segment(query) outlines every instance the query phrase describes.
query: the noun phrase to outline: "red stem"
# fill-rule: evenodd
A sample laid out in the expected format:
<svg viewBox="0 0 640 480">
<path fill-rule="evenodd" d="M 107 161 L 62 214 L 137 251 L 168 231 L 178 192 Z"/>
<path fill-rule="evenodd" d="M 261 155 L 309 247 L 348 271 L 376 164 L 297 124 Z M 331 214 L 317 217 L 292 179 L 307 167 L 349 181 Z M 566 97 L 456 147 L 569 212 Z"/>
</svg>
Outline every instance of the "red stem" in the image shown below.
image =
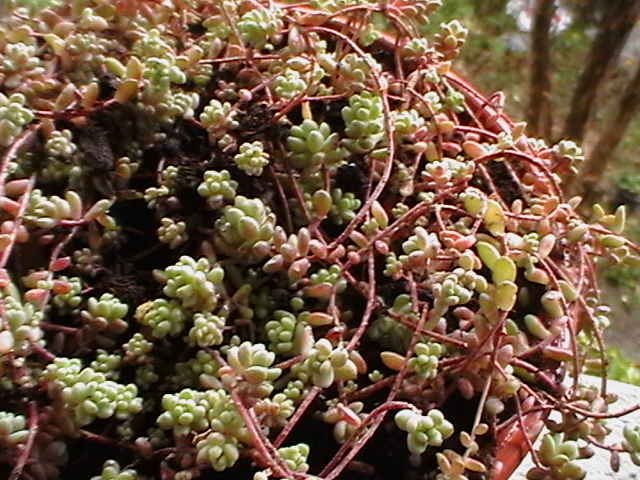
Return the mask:
<svg viewBox="0 0 640 480">
<path fill-rule="evenodd" d="M 537 454 L 535 450 L 530 437 L 527 433 L 527 429 L 524 424 L 522 408 L 521 402 L 518 394 L 514 395 L 516 401 L 517 413 L 517 417 L 520 429 L 525 434 L 524 436 L 526 444 L 529 451 L 536 466 L 540 468 L 541 464 Z"/>
<path fill-rule="evenodd" d="M 34 138 L 39 128 L 39 124 L 23 133 L 8 149 L 5 153 L 0 164 L 0 195 L 4 195 L 4 186 L 10 171 L 8 170 L 10 162 L 15 158 L 22 147 Z"/>
<path fill-rule="evenodd" d="M 369 396 L 377 391 L 387 387 L 392 384 L 395 380 L 395 375 L 391 375 L 380 380 L 366 387 L 356 391 L 347 395 L 347 401 L 350 402 L 360 399 L 365 398 Z"/>
<path fill-rule="evenodd" d="M 37 405 L 35 401 L 31 401 L 29 404 L 29 416 L 28 423 L 29 433 L 27 441 L 9 478 L 9 480 L 18 480 L 22 475 L 23 470 L 31 454 L 34 442 L 39 429 Z"/>
<path fill-rule="evenodd" d="M 18 231 L 21 225 L 23 217 L 29 203 L 29 199 L 35 183 L 35 175 L 31 175 L 28 185 L 20 200 L 20 207 L 14 219 L 14 225 L 12 230 L 9 234 L 10 239 L 9 242 L 5 248 L 0 254 L 0 269 L 5 268 L 15 243 Z M 2 172 L 0 172 L 0 188 L 4 190 L 4 180 L 2 177 Z"/>
<path fill-rule="evenodd" d="M 271 468 L 273 473 L 280 477 L 288 477 L 301 478 L 300 474 L 293 472 L 281 458 L 276 450 L 269 440 L 262 433 L 260 429 L 256 418 L 251 409 L 246 408 L 239 394 L 235 388 L 231 387 L 230 392 L 235 405 L 243 420 L 252 439 L 253 445 L 260 459 L 267 467 Z M 228 367 L 227 363 L 218 351 L 212 351 L 215 359 L 222 366 Z M 302 478 L 306 478 L 303 474 Z"/>
<path fill-rule="evenodd" d="M 370 64 L 370 60 L 358 45 L 345 35 L 332 29 L 318 26 L 308 28 L 309 31 L 323 32 L 337 37 L 346 43 L 362 58 L 368 63 L 373 73 L 372 75 L 375 82 L 377 91 L 381 94 L 383 107 L 385 129 L 388 145 L 388 156 L 386 160 L 384 170 L 373 192 L 367 199 L 362 207 L 356 216 L 338 237 L 333 241 L 329 247 L 330 250 L 343 243 L 361 222 L 368 213 L 374 201 L 379 198 L 390 178 L 395 154 L 394 128 L 391 121 L 389 104 L 386 85 L 384 88 L 381 78 L 375 72 L 375 66 Z"/>
<path fill-rule="evenodd" d="M 302 403 L 298 407 L 293 415 L 275 440 L 273 444 L 275 448 L 280 447 L 310 405 L 315 399 L 317 395 L 321 392 L 321 388 L 317 387 L 313 387 L 311 391 L 306 395 Z"/>
<path fill-rule="evenodd" d="M 365 310 L 357 330 L 347 345 L 347 349 L 351 351 L 357 347 L 360 340 L 364 334 L 369 324 L 370 319 L 376 304 L 376 291 L 375 268 L 375 258 L 373 254 L 370 254 L 368 258 L 368 275 L 369 279 L 368 286 L 367 302 Z"/>
<path fill-rule="evenodd" d="M 372 411 L 364 420 L 358 429 L 345 444 L 341 447 L 332 460 L 322 471 L 319 476 L 325 480 L 331 480 L 337 477 L 364 446 L 375 432 L 384 419 L 387 412 L 394 409 L 414 409 L 415 407 L 411 404 L 406 402 L 392 401 L 387 401 Z M 338 458 L 346 453 L 346 454 L 340 463 L 336 465 Z M 350 451 L 346 451 L 352 446 L 349 444 L 354 444 Z M 363 431 L 365 432 L 363 436 L 358 438 Z M 364 428 L 372 425 L 366 430 Z"/>
<path fill-rule="evenodd" d="M 624 416 L 634 412 L 640 410 L 640 403 L 619 412 L 613 413 L 604 413 L 590 412 L 579 407 L 577 407 L 569 403 L 564 405 L 557 406 L 560 410 L 567 409 L 580 414 L 586 417 L 600 419 L 605 419 L 616 418 Z"/>
</svg>

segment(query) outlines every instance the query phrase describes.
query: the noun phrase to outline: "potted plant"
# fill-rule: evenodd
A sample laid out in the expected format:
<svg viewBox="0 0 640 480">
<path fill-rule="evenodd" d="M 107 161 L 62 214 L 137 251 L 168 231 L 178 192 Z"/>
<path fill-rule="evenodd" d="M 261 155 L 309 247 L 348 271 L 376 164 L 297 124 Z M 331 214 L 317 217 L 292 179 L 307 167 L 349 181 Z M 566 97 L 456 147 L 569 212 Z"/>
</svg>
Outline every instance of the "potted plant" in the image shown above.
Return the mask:
<svg viewBox="0 0 640 480">
<path fill-rule="evenodd" d="M 617 415 L 604 376 L 600 390 L 580 385 L 582 370 L 607 366 L 601 336 L 609 321 L 597 295 L 596 262 L 638 262 L 637 247 L 624 238 L 625 209 L 609 213 L 597 205 L 588 220 L 576 212 L 580 198 L 565 199 L 560 177 L 581 162 L 581 150 L 568 140 L 551 147 L 526 135 L 525 124 L 510 121 L 450 68 L 467 32 L 456 20 L 444 25 L 434 38 L 424 38 L 425 26 L 440 0 L 385 3 L 314 1 L 310 3 L 178 0 L 74 0 L 70 2 L 10 0 L 1 28 L 0 113 L 0 286 L 3 299 L 0 332 L 0 471 L 11 480 L 69 478 L 79 470 L 96 479 L 287 478 L 355 479 L 370 478 L 507 479 L 524 454 L 533 453 L 532 479 L 582 479 L 580 460 L 597 447 L 610 451 L 614 471 L 621 452 L 638 462 L 640 430 L 628 428 L 624 445 L 606 445 L 606 419 Z M 537 451 L 531 443 L 545 422 L 550 430 Z M 547 420 L 553 410 L 561 420 Z"/>
</svg>

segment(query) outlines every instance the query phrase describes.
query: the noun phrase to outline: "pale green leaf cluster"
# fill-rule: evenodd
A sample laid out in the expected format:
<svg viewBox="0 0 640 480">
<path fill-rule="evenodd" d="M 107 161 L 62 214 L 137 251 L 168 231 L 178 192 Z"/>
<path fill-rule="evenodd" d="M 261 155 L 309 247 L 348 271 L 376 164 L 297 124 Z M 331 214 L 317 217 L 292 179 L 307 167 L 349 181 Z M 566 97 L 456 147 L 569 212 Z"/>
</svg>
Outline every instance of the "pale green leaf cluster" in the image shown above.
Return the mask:
<svg viewBox="0 0 640 480">
<path fill-rule="evenodd" d="M 183 244 L 187 241 L 189 237 L 186 228 L 186 224 L 183 220 L 177 222 L 171 218 L 165 217 L 161 219 L 161 224 L 158 230 L 158 238 L 161 242 L 167 244 L 172 250 Z"/>
<path fill-rule="evenodd" d="M 70 158 L 77 150 L 77 145 L 72 140 L 72 132 L 67 129 L 62 130 L 54 130 L 50 135 L 45 145 L 45 150 L 47 154 L 55 157 Z"/>
<path fill-rule="evenodd" d="M 197 462 L 202 463 L 208 463 L 220 472 L 234 465 L 239 456 L 238 448 L 240 443 L 250 443 L 249 437 L 242 418 L 236 409 L 230 396 L 222 390 L 209 390 L 205 392 L 188 389 L 184 389 L 176 394 L 167 394 L 163 396 L 162 403 L 163 412 L 158 418 L 157 422 L 162 429 L 173 429 L 174 435 L 179 436 L 187 435 L 191 432 L 203 432 L 208 430 L 210 432 L 196 444 L 197 452 Z"/>
<path fill-rule="evenodd" d="M 414 234 L 402 243 L 402 249 L 405 255 L 400 255 L 398 258 L 401 263 L 406 266 L 417 269 L 425 266 L 426 262 L 430 259 L 435 258 L 441 248 L 441 244 L 437 235 L 433 232 L 428 232 L 423 226 L 417 226 L 414 230 Z"/>
<path fill-rule="evenodd" d="M 414 346 L 415 356 L 410 359 L 408 363 L 409 370 L 416 373 L 421 379 L 429 379 L 433 378 L 437 375 L 439 358 L 441 357 L 444 352 L 443 346 L 438 343 L 427 343 L 419 342 Z"/>
<path fill-rule="evenodd" d="M 319 124 L 313 120 L 307 119 L 300 124 L 292 127 L 287 142 L 289 149 L 292 153 L 290 157 L 290 161 L 293 166 L 308 172 L 315 171 L 323 165 L 334 167 L 340 165 L 347 155 L 347 152 L 338 147 L 339 137 L 337 133 L 332 133 L 329 126 L 324 122 Z"/>
<path fill-rule="evenodd" d="M 67 292 L 54 294 L 52 300 L 53 304 L 62 312 L 69 312 L 74 311 L 79 307 L 82 302 L 83 298 L 81 294 L 83 287 L 82 280 L 78 277 L 73 277 L 69 278 L 65 276 L 61 276 L 59 280 L 67 283 L 70 287 Z"/>
<path fill-rule="evenodd" d="M 331 218 L 336 224 L 341 225 L 349 222 L 355 218 L 356 214 L 362 203 L 360 199 L 356 198 L 352 192 L 345 192 L 340 188 L 334 188 L 331 192 L 331 197 L 332 201 L 329 213 Z"/>
<path fill-rule="evenodd" d="M 34 189 L 31 193 L 24 219 L 28 224 L 34 225 L 40 228 L 52 228 L 65 220 L 76 220 L 82 217 L 82 202 L 79 195 L 74 191 L 68 190 L 63 198 L 56 195 L 48 196 L 44 195 L 41 189 Z"/>
<path fill-rule="evenodd" d="M 117 353 L 110 353 L 102 349 L 98 349 L 97 352 L 96 358 L 90 363 L 89 368 L 93 369 L 96 372 L 104 374 L 107 379 L 116 380 L 120 377 L 120 369 L 122 362 L 122 356 Z"/>
<path fill-rule="evenodd" d="M 452 424 L 444 418 L 444 416 L 440 410 L 434 409 L 430 410 L 425 416 L 415 411 L 407 409 L 398 412 L 395 416 L 395 424 L 402 430 L 408 433 L 407 444 L 409 451 L 414 454 L 423 454 L 429 446 L 438 447 L 442 445 L 443 441 L 450 437 L 454 432 L 454 428 Z"/>
<path fill-rule="evenodd" d="M 419 129 L 425 125 L 425 120 L 416 110 L 412 109 L 411 110 L 397 111 L 392 111 L 391 116 L 394 126 L 394 132 L 402 137 L 409 136 L 413 134 Z"/>
<path fill-rule="evenodd" d="M 244 171 L 247 175 L 254 176 L 262 176 L 263 168 L 269 164 L 269 154 L 264 151 L 264 145 L 259 141 L 255 141 L 250 143 L 243 143 L 239 149 L 239 153 L 234 156 L 234 161 L 240 170 Z"/>
<path fill-rule="evenodd" d="M 456 20 L 449 21 L 451 22 L 441 24 L 440 29 L 441 29 L 435 37 L 435 47 L 441 54 L 445 60 L 452 59 L 458 55 L 460 49 L 465 42 L 469 30 L 463 26 L 460 21 Z"/>
<path fill-rule="evenodd" d="M 349 138 L 343 140 L 344 145 L 350 150 L 355 153 L 367 153 L 374 149 L 384 137 L 384 120 L 382 98 L 369 91 L 365 91 L 360 94 L 349 96 L 349 106 L 342 107 L 342 117 L 345 122 L 346 126 L 345 132 Z"/>
<path fill-rule="evenodd" d="M 321 298 L 325 297 L 324 293 L 330 292 L 334 287 L 337 293 L 343 293 L 347 286 L 347 281 L 342 274 L 340 266 L 336 265 L 331 265 L 328 269 L 322 268 L 311 274 L 309 278 L 312 286 L 319 290 L 319 295 L 313 295 Z"/>
<path fill-rule="evenodd" d="M 215 223 L 215 238 L 216 244 L 222 251 L 231 256 L 243 258 L 247 261 L 255 261 L 263 258 L 270 252 L 275 226 L 275 216 L 269 207 L 265 205 L 263 201 L 258 198 L 251 199 L 239 195 L 235 197 L 233 206 L 229 205 L 224 207 L 222 215 Z"/>
<path fill-rule="evenodd" d="M 180 257 L 179 261 L 175 264 L 166 268 L 163 273 L 166 279 L 163 293 L 169 297 L 178 299 L 184 309 L 206 312 L 212 311 L 216 307 L 218 296 L 217 285 L 221 284 L 224 277 L 224 270 L 217 264 L 212 266 L 207 259 L 203 257 L 197 260 L 185 255 Z"/>
<path fill-rule="evenodd" d="M 128 312 L 128 305 L 122 302 L 111 293 L 104 293 L 98 298 L 94 297 L 90 297 L 87 302 L 87 309 L 82 311 L 81 316 L 84 321 L 94 326 L 100 330 L 105 330 L 116 333 L 120 333 L 124 331 L 129 324 L 124 320 Z"/>
<path fill-rule="evenodd" d="M 139 393 L 135 384 L 124 385 L 107 379 L 105 374 L 97 372 L 89 367 L 83 369 L 81 359 L 58 357 L 42 372 L 41 381 L 47 386 L 51 395 L 59 396 L 63 403 L 65 411 L 71 413 L 73 422 L 79 427 L 85 426 L 97 419 L 105 419 L 114 416 L 118 419 L 125 420 L 138 413 L 142 410 L 142 399 L 136 395 Z"/>
<path fill-rule="evenodd" d="M 164 411 L 158 418 L 157 422 L 162 429 L 173 429 L 175 436 L 188 435 L 191 431 L 200 432 L 209 428 L 209 420 L 207 417 L 207 413 L 210 407 L 210 403 L 206 393 L 199 391 L 188 389 L 184 389 L 175 394 L 165 394 L 162 399 L 162 407 Z"/>
<path fill-rule="evenodd" d="M 635 426 L 625 425 L 623 432 L 624 439 L 622 445 L 625 451 L 629 454 L 632 461 L 635 465 L 640 465 L 640 427 L 636 425 Z"/>
<path fill-rule="evenodd" d="M 3 77 L 0 82 L 5 87 L 11 89 L 16 89 L 24 82 L 29 79 L 36 77 L 44 73 L 45 68 L 41 59 L 38 55 L 37 46 L 32 38 L 19 38 L 19 41 L 15 38 L 13 42 L 6 42 L 0 49 L 0 72 Z M 24 104 L 22 94 L 14 94 L 10 97 L 14 97 L 17 103 Z M 7 104 L 4 102 L 0 101 L 0 103 Z M 7 98 L 3 96 L 2 99 Z"/>
<path fill-rule="evenodd" d="M 240 33 L 243 41 L 255 48 L 260 49 L 265 48 L 270 41 L 279 33 L 283 25 L 281 18 L 284 12 L 277 6 L 273 6 L 269 8 L 254 8 L 243 14 L 237 25 L 238 30 Z"/>
<path fill-rule="evenodd" d="M 575 174 L 580 170 L 585 159 L 584 153 L 581 147 L 571 140 L 561 140 L 552 149 L 553 153 L 560 159 L 564 159 L 569 161 L 569 167 L 572 173 Z"/>
<path fill-rule="evenodd" d="M 232 179 L 230 173 L 226 170 L 217 171 L 213 170 L 205 171 L 203 180 L 200 184 L 197 189 L 199 195 L 206 198 L 208 204 L 213 208 L 217 208 L 222 205 L 225 200 L 232 201 L 236 195 L 236 190 L 238 186 L 238 182 Z"/>
<path fill-rule="evenodd" d="M 273 86 L 274 93 L 279 97 L 285 99 L 291 99 L 299 95 L 307 89 L 307 83 L 299 71 L 289 68 L 287 68 L 274 79 Z"/>
<path fill-rule="evenodd" d="M 268 396 L 273 389 L 273 383 L 282 373 L 281 369 L 272 366 L 275 361 L 275 353 L 268 350 L 264 344 L 255 344 L 247 341 L 237 346 L 233 346 L 228 349 L 227 356 L 228 368 L 223 368 L 219 373 L 222 380 L 225 384 L 231 385 L 235 385 L 240 379 L 250 385 L 257 395 L 261 397 Z"/>
<path fill-rule="evenodd" d="M 446 157 L 439 161 L 437 160 L 426 164 L 424 169 L 422 175 L 433 179 L 439 183 L 446 183 L 455 180 L 461 180 L 465 178 L 470 177 L 474 170 L 475 164 L 471 162 L 466 162 L 451 158 Z"/>
<path fill-rule="evenodd" d="M 30 303 L 22 303 L 17 295 L 5 295 L 2 299 L 4 310 L 3 317 L 7 328 L 0 332 L 0 341 L 2 354 L 12 350 L 16 356 L 25 356 L 31 351 L 32 343 L 36 343 L 41 346 L 44 346 L 43 332 L 40 326 L 43 316 L 42 312 L 38 311 L 34 305 Z"/>
<path fill-rule="evenodd" d="M 135 314 L 136 320 L 142 324 L 151 328 L 151 335 L 156 338 L 163 338 L 167 336 L 176 336 L 182 332 L 185 326 L 186 320 L 186 315 L 179 301 L 160 298 L 152 301 L 145 302 L 137 307 Z"/>
<path fill-rule="evenodd" d="M 218 373 L 220 366 L 209 351 L 203 350 L 198 350 L 190 359 L 185 362 L 177 362 L 175 369 L 175 374 L 171 376 L 170 381 L 171 385 L 176 385 L 180 387 L 203 387 L 210 388 L 213 386 L 219 386 Z"/>
<path fill-rule="evenodd" d="M 6 447 L 11 447 L 20 444 L 25 443 L 28 437 L 29 433 L 27 426 L 26 418 L 22 415 L 18 415 L 12 412 L 4 411 L 0 411 L 0 445 L 4 445 Z"/>
<path fill-rule="evenodd" d="M 304 324 L 298 321 L 295 315 L 285 310 L 276 310 L 273 314 L 273 319 L 266 323 L 265 328 L 266 334 L 269 341 L 269 350 L 279 354 L 288 355 L 300 353 L 302 331 L 304 328 Z"/>
<path fill-rule="evenodd" d="M 137 332 L 125 343 L 123 344 L 124 354 L 124 361 L 130 363 L 145 363 L 152 359 L 149 355 L 153 349 L 153 343 L 146 339 L 142 333 Z"/>
<path fill-rule="evenodd" d="M 198 312 L 193 317 L 193 327 L 189 330 L 188 337 L 190 343 L 195 344 L 201 347 L 207 347 L 219 345 L 223 342 L 223 332 L 226 322 L 225 318 L 219 315 L 216 315 L 210 312 Z"/>
<path fill-rule="evenodd" d="M 578 442 L 572 440 L 563 439 L 563 434 L 559 433 L 552 434 L 548 433 L 543 436 L 542 441 L 538 450 L 538 454 L 541 464 L 549 469 L 554 477 L 570 480 L 581 480 L 586 474 L 585 470 L 575 461 L 580 457 Z M 533 480 L 542 478 L 535 467 L 527 473 L 527 478 Z"/>
<path fill-rule="evenodd" d="M 343 83 L 346 89 L 356 92 L 361 92 L 371 85 L 372 72 L 380 73 L 381 67 L 377 61 L 369 54 L 362 56 L 356 53 L 349 53 L 342 58 L 338 64 L 338 71 L 341 78 L 337 81 Z"/>
<path fill-rule="evenodd" d="M 232 436 L 219 432 L 210 432 L 203 438 L 196 443 L 197 454 L 196 459 L 198 463 L 207 463 L 211 465 L 215 471 L 220 472 L 232 467 L 240 457 L 238 446 L 238 440 Z"/>
<path fill-rule="evenodd" d="M 307 472 L 309 468 L 307 461 L 310 452 L 310 448 L 307 444 L 302 443 L 288 447 L 283 447 L 278 449 L 278 453 L 280 456 L 293 471 L 298 472 Z"/>
<path fill-rule="evenodd" d="M 234 128 L 237 124 L 234 119 L 236 112 L 232 108 L 230 103 L 226 102 L 223 103 L 214 98 L 210 102 L 204 109 L 199 118 L 200 122 L 207 130 L 214 131 L 217 129 L 228 128 Z"/>
<path fill-rule="evenodd" d="M 91 480 L 138 480 L 139 476 L 135 469 L 128 468 L 123 470 L 116 460 L 110 459 L 104 462 L 101 475 L 92 477 Z"/>
<path fill-rule="evenodd" d="M 315 385 L 324 388 L 328 388 L 337 380 L 346 381 L 355 379 L 358 373 L 356 365 L 351 359 L 348 351 L 342 346 L 335 348 L 329 340 L 323 338 L 316 342 L 308 356 L 303 363 L 293 367 L 292 371 L 303 381 L 309 381 Z"/>
</svg>

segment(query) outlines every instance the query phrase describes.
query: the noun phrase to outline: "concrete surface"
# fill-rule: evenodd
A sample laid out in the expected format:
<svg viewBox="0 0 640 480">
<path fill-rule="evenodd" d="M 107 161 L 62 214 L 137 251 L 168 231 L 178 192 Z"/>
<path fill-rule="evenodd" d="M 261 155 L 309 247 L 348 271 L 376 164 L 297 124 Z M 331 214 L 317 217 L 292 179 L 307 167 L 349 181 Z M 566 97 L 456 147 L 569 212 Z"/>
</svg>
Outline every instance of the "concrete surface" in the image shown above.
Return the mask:
<svg viewBox="0 0 640 480">
<path fill-rule="evenodd" d="M 629 480 L 640 479 L 640 467 L 634 465 L 629 459 L 629 455 L 621 454 L 621 466 L 619 472 L 615 473 L 610 470 L 608 452 L 595 448 L 596 453 L 592 458 L 580 461 L 581 466 L 588 472 L 585 480 Z M 615 381 L 609 381 L 609 390 L 619 396 L 619 400 L 609 408 L 612 413 L 640 404 L 640 387 L 635 386 Z M 607 438 L 607 444 L 617 443 L 623 441 L 622 430 L 626 424 L 636 425 L 640 424 L 640 410 L 621 418 L 608 419 L 607 424 L 613 431 Z M 528 457 L 513 474 L 512 480 L 522 480 L 526 478 L 526 472 L 533 466 L 533 462 Z M 600 379 L 595 377 L 583 376 L 583 382 L 590 385 L 599 385 Z"/>
<path fill-rule="evenodd" d="M 625 297 L 630 294 L 627 290 L 615 287 L 604 281 L 600 283 L 603 288 L 602 295 L 603 303 L 610 306 L 612 310 L 610 317 L 611 321 L 611 325 L 605 331 L 605 344 L 609 347 L 618 347 L 632 360 L 640 362 L 640 328 L 638 328 L 638 320 L 637 309 L 625 302 Z"/>
</svg>

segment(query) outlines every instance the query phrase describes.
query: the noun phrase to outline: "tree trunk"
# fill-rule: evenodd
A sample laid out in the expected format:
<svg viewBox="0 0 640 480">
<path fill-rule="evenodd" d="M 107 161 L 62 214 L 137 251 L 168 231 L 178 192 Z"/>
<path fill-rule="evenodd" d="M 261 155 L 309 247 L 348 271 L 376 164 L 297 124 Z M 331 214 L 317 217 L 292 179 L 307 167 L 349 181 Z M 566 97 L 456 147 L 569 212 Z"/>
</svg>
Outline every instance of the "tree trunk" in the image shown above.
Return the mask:
<svg viewBox="0 0 640 480">
<path fill-rule="evenodd" d="M 581 74 L 572 99 L 570 112 L 566 120 L 564 129 L 563 136 L 580 142 L 584 139 L 586 127 L 592 110 L 598 89 L 609 68 L 616 64 L 623 47 L 630 33 L 640 16 L 640 0 L 614 0 L 607 9 L 597 34 L 593 42 L 586 61 L 585 67 Z"/>
<path fill-rule="evenodd" d="M 577 186 L 585 193 L 585 203 L 593 200 L 597 195 L 598 191 L 597 184 L 602 177 L 609 162 L 613 157 L 613 152 L 621 141 L 633 118 L 640 108 L 640 65 L 633 78 L 625 89 L 619 102 L 612 120 L 607 122 L 604 130 L 593 149 L 590 153 L 586 162 L 580 173 L 580 178 L 584 180 Z"/>
<path fill-rule="evenodd" d="M 555 0 L 537 0 L 535 18 L 531 36 L 531 55 L 532 59 L 530 83 L 530 102 L 528 112 L 528 120 L 530 135 L 541 136 L 548 140 L 551 138 L 552 127 L 551 120 L 551 42 L 550 31 L 554 14 L 556 9 Z"/>
</svg>

